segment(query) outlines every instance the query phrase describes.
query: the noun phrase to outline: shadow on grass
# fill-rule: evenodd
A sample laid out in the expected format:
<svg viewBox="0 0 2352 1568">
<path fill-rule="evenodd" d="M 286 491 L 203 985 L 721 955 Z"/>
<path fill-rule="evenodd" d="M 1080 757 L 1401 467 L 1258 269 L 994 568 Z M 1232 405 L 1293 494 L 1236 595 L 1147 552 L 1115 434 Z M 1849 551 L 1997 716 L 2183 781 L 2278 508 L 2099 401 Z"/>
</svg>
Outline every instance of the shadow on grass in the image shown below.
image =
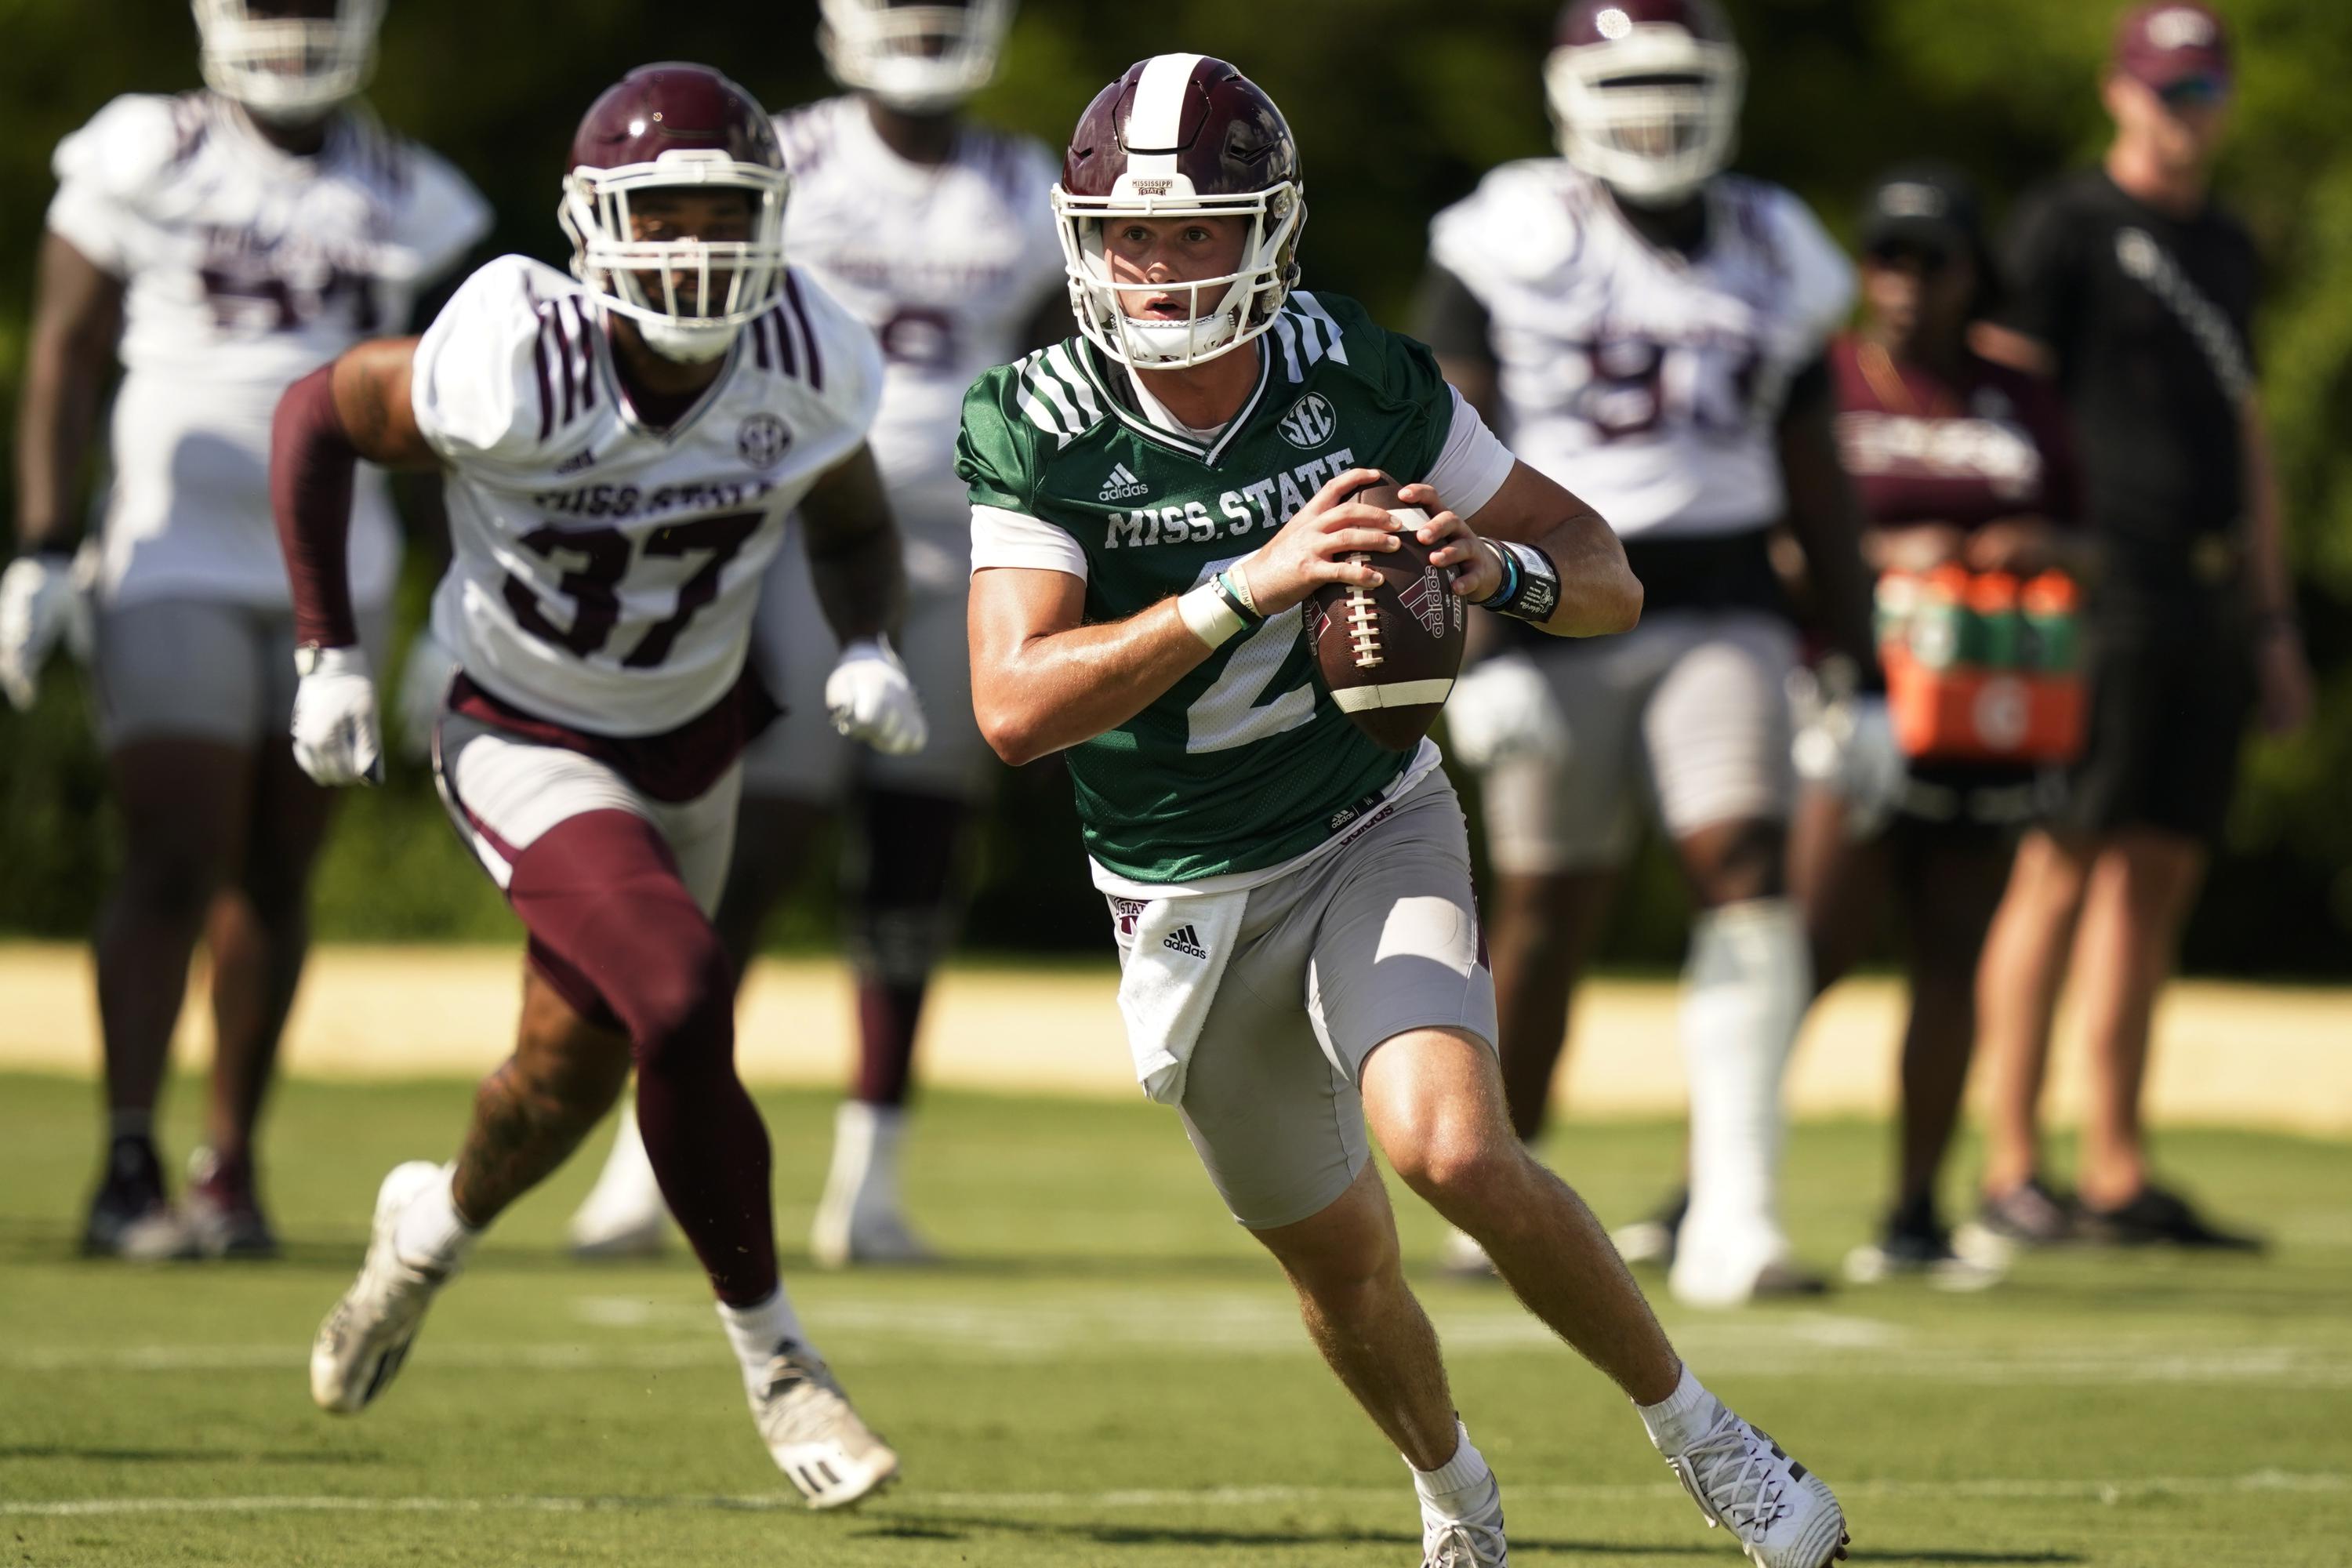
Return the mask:
<svg viewBox="0 0 2352 1568">
<path fill-rule="evenodd" d="M 1087 1542 L 1104 1547 L 1185 1547 L 1205 1549 L 1324 1545 L 1418 1549 L 1419 1536 L 1402 1531 L 1349 1528 L 1291 1528 L 1225 1529 L 1143 1523 L 1114 1524 L 935 1514 L 919 1526 L 897 1525 L 853 1531 L 854 1536 L 961 1540 L 970 1532 L 1020 1535 Z M 1705 1548 L 1514 1537 L 1509 1543 L 1514 1555 L 1588 1555 L 1676 1557 L 1699 1555 Z"/>
<path fill-rule="evenodd" d="M 318 1448 L 260 1451 L 195 1447 L 137 1447 L 52 1444 L 0 1445 L 0 1462 L 47 1459 L 63 1459 L 121 1463 L 263 1464 L 290 1466 L 345 1466 L 379 1464 L 385 1458 L 381 1451 L 338 1451 Z"/>
<path fill-rule="evenodd" d="M 1984 1564 L 2079 1563 L 2087 1560 L 2076 1553 L 2049 1551 L 2004 1552 L 2000 1552 L 1932 1548 L 1904 1552 L 1852 1551 L 1848 1560 L 1854 1563 Z"/>
</svg>

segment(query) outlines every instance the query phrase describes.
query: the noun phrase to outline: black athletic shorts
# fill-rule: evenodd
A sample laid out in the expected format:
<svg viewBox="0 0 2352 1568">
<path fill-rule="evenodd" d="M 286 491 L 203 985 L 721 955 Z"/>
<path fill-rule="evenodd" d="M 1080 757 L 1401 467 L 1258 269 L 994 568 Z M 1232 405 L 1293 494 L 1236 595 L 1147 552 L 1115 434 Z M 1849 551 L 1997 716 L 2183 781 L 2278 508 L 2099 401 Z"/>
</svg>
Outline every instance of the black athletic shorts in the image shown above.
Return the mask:
<svg viewBox="0 0 2352 1568">
<path fill-rule="evenodd" d="M 2146 584 L 2119 581 L 2106 584 L 2089 609 L 2090 716 L 2084 753 L 2071 773 L 2067 798 L 2053 825 L 2080 834 L 2104 834 L 2132 826 L 2152 826 L 2210 844 L 2218 840 L 2232 795 L 2254 691 L 2251 641 L 2237 584 Z"/>
</svg>

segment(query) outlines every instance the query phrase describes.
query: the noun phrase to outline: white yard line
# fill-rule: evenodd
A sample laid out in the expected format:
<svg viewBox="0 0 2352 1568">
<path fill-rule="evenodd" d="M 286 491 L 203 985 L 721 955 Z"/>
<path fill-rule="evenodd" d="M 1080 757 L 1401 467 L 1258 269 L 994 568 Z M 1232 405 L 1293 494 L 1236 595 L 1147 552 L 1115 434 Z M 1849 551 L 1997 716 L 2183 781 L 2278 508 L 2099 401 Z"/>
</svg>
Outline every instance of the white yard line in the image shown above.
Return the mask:
<svg viewBox="0 0 2352 1568">
<path fill-rule="evenodd" d="M 52 1518 L 269 1512 L 449 1513 L 797 1510 L 798 1500 L 782 1492 L 725 1496 L 507 1495 L 474 1498 L 425 1495 L 367 1497 L 300 1494 L 209 1497 L 122 1497 L 0 1502 L 0 1517 Z M 1880 1479 L 1844 1483 L 1839 1489 L 1848 1499 L 1934 1497 L 2115 1503 L 2155 1497 L 2253 1494 L 2336 1494 L 2352 1490 L 2352 1473 L 2263 1470 L 2232 1476 L 2102 1479 L 1987 1478 L 1961 1480 Z M 883 1508 L 1027 1511 L 1082 1511 L 1150 1509 L 1233 1510 L 1292 1504 L 1396 1500 L 1400 1488 L 1267 1487 L 1020 1492 L 895 1492 L 883 1500 Z M 1565 1502 L 1664 1499 L 1681 1495 L 1677 1485 L 1650 1484 L 1514 1486 L 1513 1498 Z"/>
</svg>

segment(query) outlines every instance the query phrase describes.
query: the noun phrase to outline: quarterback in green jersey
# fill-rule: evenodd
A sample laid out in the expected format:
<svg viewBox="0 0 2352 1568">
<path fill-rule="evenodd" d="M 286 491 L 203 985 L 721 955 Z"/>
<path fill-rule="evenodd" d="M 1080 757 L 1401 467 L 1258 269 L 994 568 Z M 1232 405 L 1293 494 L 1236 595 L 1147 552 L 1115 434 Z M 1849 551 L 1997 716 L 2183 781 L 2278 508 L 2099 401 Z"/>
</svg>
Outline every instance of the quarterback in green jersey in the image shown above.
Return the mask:
<svg viewBox="0 0 2352 1568">
<path fill-rule="evenodd" d="M 1507 1561 L 1498 1484 L 1457 1418 L 1433 1330 L 1402 1278 L 1393 1215 L 1370 1152 L 1366 1124 L 1405 1183 L 1483 1246 L 1522 1301 L 1622 1387 L 1700 1509 L 1770 1568 L 1819 1568 L 1845 1552 L 1843 1515 L 1820 1479 L 1713 1398 L 1678 1358 L 1591 1212 L 1512 1134 L 1496 1064 L 1494 989 L 1479 937 L 1463 816 L 1432 744 L 1394 753 L 1359 733 L 1318 685 L 1299 606 L 1318 585 L 1377 580 L 1352 554 L 1400 547 L 1390 511 L 1340 499 L 1382 469 L 1431 520 L 1417 533 L 1462 597 L 1566 637 L 1622 632 L 1638 619 L 1642 593 L 1609 526 L 1561 487 L 1517 461 L 1440 376 L 1426 348 L 1382 330 L 1351 301 L 1299 291 L 1295 251 L 1305 214 L 1295 142 L 1273 101 L 1225 61 L 1176 53 L 1136 64 L 1086 110 L 1053 195 L 1080 336 L 982 376 L 966 396 L 957 459 L 973 500 L 971 630 L 974 709 L 982 733 L 1009 763 L 1066 752 L 1096 880 L 1108 899 L 1123 963 L 1119 1004 L 1145 1092 L 1176 1108 L 1221 1196 L 1292 1278 L 1318 1346 L 1412 1470 L 1429 1568 L 1487 1568 Z"/>
</svg>

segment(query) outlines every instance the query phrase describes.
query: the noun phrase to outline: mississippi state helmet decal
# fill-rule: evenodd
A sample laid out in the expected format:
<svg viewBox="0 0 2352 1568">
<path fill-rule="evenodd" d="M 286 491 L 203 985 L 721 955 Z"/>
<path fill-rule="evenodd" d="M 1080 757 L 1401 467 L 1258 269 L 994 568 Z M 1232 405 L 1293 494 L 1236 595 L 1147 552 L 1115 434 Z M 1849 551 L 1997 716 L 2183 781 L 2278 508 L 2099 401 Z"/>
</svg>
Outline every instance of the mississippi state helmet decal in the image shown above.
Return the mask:
<svg viewBox="0 0 2352 1568">
<path fill-rule="evenodd" d="M 1727 163 L 1735 148 L 1745 66 L 1732 32 L 1714 0 L 1572 0 L 1562 11 L 1545 71 L 1547 95 L 1564 157 L 1626 199 L 1645 205 L 1670 205 L 1688 196 Z"/>
<path fill-rule="evenodd" d="M 1134 367 L 1173 368 L 1211 360 L 1269 329 L 1297 280 L 1296 247 L 1305 216 L 1297 146 L 1281 112 L 1267 95 L 1228 62 L 1200 55 L 1167 53 L 1138 63 L 1097 94 L 1080 118 L 1051 198 L 1059 225 L 1074 312 L 1084 334 L 1110 358 Z M 1153 287 L 1114 281 L 1105 235 L 1121 219 L 1160 219 L 1194 215 L 1245 220 L 1238 268 L 1229 273 Z M 1153 319 L 1130 315 L 1121 303 L 1121 294 L 1160 293 L 1190 300 L 1186 317 Z"/>
</svg>

